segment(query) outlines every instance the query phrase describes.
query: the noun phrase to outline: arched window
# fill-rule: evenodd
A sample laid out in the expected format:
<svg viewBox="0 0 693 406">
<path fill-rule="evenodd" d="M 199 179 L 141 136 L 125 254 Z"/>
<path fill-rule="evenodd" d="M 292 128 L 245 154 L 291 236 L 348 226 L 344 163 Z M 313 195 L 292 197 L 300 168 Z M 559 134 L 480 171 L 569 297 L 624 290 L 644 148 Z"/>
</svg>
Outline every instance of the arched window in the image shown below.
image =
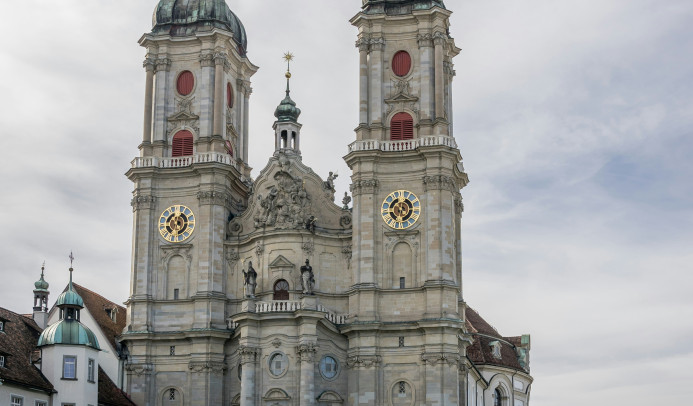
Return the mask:
<svg viewBox="0 0 693 406">
<path fill-rule="evenodd" d="M 191 132 L 187 130 L 183 130 L 176 133 L 173 138 L 172 143 L 172 157 L 176 157 L 187 156 L 193 155 L 194 148 L 193 145 L 193 136 Z"/>
<path fill-rule="evenodd" d="M 499 388 L 496 388 L 494 392 L 494 406 L 502 406 L 502 396 L 501 392 Z"/>
<path fill-rule="evenodd" d="M 191 94 L 194 88 L 195 81 L 194 76 L 191 71 L 184 71 L 178 76 L 177 83 L 177 90 L 180 95 L 185 96 Z"/>
<path fill-rule="evenodd" d="M 412 116 L 404 112 L 400 112 L 395 115 L 391 120 L 390 135 L 390 139 L 394 141 L 401 140 L 408 140 L 413 138 L 413 120 Z"/>
<path fill-rule="evenodd" d="M 289 285 L 287 281 L 282 279 L 275 283 L 274 288 L 273 300 L 289 300 Z"/>
<path fill-rule="evenodd" d="M 232 83 L 227 83 L 227 106 L 229 109 L 233 108 L 234 103 L 234 99 L 233 88 L 231 84 Z"/>
</svg>

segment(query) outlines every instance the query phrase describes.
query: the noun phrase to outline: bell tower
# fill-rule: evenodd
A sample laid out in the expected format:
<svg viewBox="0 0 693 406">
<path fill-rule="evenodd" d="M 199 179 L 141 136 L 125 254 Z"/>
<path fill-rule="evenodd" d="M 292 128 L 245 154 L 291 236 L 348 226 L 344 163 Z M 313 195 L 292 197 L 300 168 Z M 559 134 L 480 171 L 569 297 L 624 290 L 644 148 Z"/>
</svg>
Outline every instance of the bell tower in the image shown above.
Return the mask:
<svg viewBox="0 0 693 406">
<path fill-rule="evenodd" d="M 363 0 L 362 9 L 350 22 L 358 29 L 357 46 L 360 56 L 360 110 L 355 142 L 351 143 L 345 159 L 352 171 L 353 217 L 353 261 L 349 308 L 350 322 L 344 330 L 349 338 L 348 356 L 353 364 L 349 378 L 349 403 L 381 405 L 404 397 L 409 404 L 459 405 L 460 378 L 458 370 L 466 344 L 460 340 L 464 325 L 461 276 L 461 216 L 463 207 L 460 190 L 469 182 L 453 135 L 452 102 L 453 58 L 460 52 L 449 32 L 451 13 L 440 0 Z M 376 394 L 364 403 L 369 393 Z"/>
<path fill-rule="evenodd" d="M 224 344 L 227 338 L 226 314 L 228 301 L 232 299 L 224 245 L 228 220 L 247 208 L 251 184 L 248 162 L 248 131 L 250 78 L 259 69 L 248 60 L 246 31 L 224 0 L 198 0 L 192 1 L 160 0 L 154 12 L 152 31 L 144 35 L 139 42 L 146 50 L 144 65 L 146 77 L 143 138 L 127 176 L 134 184 L 132 204 L 134 214 L 130 296 L 127 303 L 127 326 L 122 338 L 132 358 L 128 366 L 128 392 L 137 404 L 161 404 L 164 391 L 167 403 L 223 404 Z M 183 393 L 192 398 L 182 400 Z"/>
</svg>

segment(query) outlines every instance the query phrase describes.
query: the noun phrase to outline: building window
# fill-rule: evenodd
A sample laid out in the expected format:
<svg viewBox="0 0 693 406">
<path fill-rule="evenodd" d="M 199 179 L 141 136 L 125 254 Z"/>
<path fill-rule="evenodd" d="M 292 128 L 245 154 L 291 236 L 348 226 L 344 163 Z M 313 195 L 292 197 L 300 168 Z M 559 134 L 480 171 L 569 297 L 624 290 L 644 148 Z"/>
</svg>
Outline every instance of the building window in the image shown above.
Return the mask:
<svg viewBox="0 0 693 406">
<path fill-rule="evenodd" d="M 404 381 L 400 381 L 398 385 L 399 385 L 399 394 L 406 394 L 406 383 Z"/>
<path fill-rule="evenodd" d="M 391 121 L 390 134 L 390 139 L 395 141 L 402 140 L 406 140 L 413 139 L 413 120 L 412 116 L 405 112 L 402 112 L 395 114 Z"/>
<path fill-rule="evenodd" d="M 406 283 L 405 277 L 400 277 L 399 280 L 400 285 L 400 289 L 404 289 L 406 284 L 405 281 Z"/>
<path fill-rule="evenodd" d="M 502 395 L 499 388 L 496 388 L 494 392 L 494 406 L 501 406 L 502 404 Z"/>
<path fill-rule="evenodd" d="M 395 74 L 400 77 L 406 76 L 410 72 L 412 64 L 411 57 L 408 52 L 404 51 L 399 51 L 393 56 L 392 65 L 392 69 Z"/>
<path fill-rule="evenodd" d="M 170 350 L 169 354 L 172 356 L 175 356 L 176 354 L 176 347 L 174 346 L 170 346 Z"/>
<path fill-rule="evenodd" d="M 5 368 L 5 356 L 0 356 L 0 368 Z"/>
<path fill-rule="evenodd" d="M 177 83 L 177 90 L 180 95 L 185 96 L 191 94 L 194 88 L 195 82 L 194 75 L 189 71 L 184 71 L 178 76 Z"/>
<path fill-rule="evenodd" d="M 176 390 L 172 388 L 170 389 L 169 390 L 169 400 L 176 400 Z"/>
<path fill-rule="evenodd" d="M 332 380 L 337 376 L 338 372 L 338 364 L 335 358 L 331 356 L 324 356 L 321 360 L 319 365 L 320 371 L 324 378 L 328 380 Z"/>
<path fill-rule="evenodd" d="M 0 332 L 4 332 L 4 328 L 5 322 L 1 320 L 0 321 Z"/>
<path fill-rule="evenodd" d="M 95 360 L 93 359 L 89 359 L 88 362 L 88 373 L 87 380 L 92 383 L 96 382 L 95 381 Z"/>
<path fill-rule="evenodd" d="M 270 357 L 269 364 L 269 369 L 272 376 L 278 377 L 285 373 L 287 369 L 288 363 L 288 359 L 283 353 L 279 352 L 274 354 Z"/>
<path fill-rule="evenodd" d="M 179 289 L 174 289 L 174 300 L 178 300 L 179 298 Z"/>
<path fill-rule="evenodd" d="M 232 83 L 227 83 L 227 106 L 229 109 L 233 108 L 234 103 L 234 99 L 233 88 L 231 84 Z"/>
<path fill-rule="evenodd" d="M 404 347 L 405 341 L 404 342 L 404 337 L 399 337 L 399 347 Z"/>
<path fill-rule="evenodd" d="M 289 283 L 285 280 L 281 279 L 275 283 L 274 288 L 273 300 L 289 300 Z"/>
<path fill-rule="evenodd" d="M 76 380 L 76 356 L 64 356 L 63 361 L 63 374 L 62 379 L 69 379 Z"/>
<path fill-rule="evenodd" d="M 45 401 L 36 400 L 35 402 L 35 406 L 48 406 L 48 403 Z"/>
<path fill-rule="evenodd" d="M 18 396 L 12 395 L 11 396 L 11 401 L 10 406 L 23 406 L 23 398 Z"/>
<path fill-rule="evenodd" d="M 176 157 L 189 156 L 193 155 L 194 149 L 194 141 L 193 136 L 191 132 L 187 130 L 183 130 L 176 133 L 173 138 L 172 143 L 172 157 Z"/>
</svg>

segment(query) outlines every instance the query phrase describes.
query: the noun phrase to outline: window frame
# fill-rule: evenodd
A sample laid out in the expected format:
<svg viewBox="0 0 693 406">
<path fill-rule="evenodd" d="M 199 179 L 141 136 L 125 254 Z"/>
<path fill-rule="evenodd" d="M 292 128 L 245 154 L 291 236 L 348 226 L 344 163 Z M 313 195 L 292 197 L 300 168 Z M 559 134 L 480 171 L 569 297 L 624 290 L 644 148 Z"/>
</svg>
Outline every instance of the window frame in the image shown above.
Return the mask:
<svg viewBox="0 0 693 406">
<path fill-rule="evenodd" d="M 5 332 L 5 325 L 6 321 L 1 319 L 0 320 L 0 332 Z"/>
<path fill-rule="evenodd" d="M 195 152 L 195 136 L 191 130 L 183 128 L 175 132 L 171 138 L 171 158 L 181 158 L 185 157 L 194 156 Z M 178 143 L 179 145 L 175 144 Z"/>
<path fill-rule="evenodd" d="M 88 360 L 87 377 L 87 381 L 91 383 L 95 383 L 95 375 L 96 363 L 95 359 L 89 358 Z"/>
<path fill-rule="evenodd" d="M 400 111 L 391 116 L 390 122 L 389 141 L 402 142 L 413 140 L 415 137 L 415 123 L 414 116 L 410 113 L 406 111 Z"/>
<path fill-rule="evenodd" d="M 35 400 L 35 402 L 34 406 L 48 406 L 48 402 L 43 400 Z"/>
<path fill-rule="evenodd" d="M 24 397 L 19 395 L 11 394 L 10 395 L 10 401 L 9 405 L 12 406 L 23 406 L 24 404 Z M 16 398 L 18 401 L 18 403 L 16 402 L 15 401 Z"/>
<path fill-rule="evenodd" d="M 61 379 L 64 380 L 72 380 L 76 381 L 78 380 L 77 375 L 77 356 L 75 355 L 63 355 L 62 370 L 62 375 Z M 67 359 L 74 359 L 74 366 L 73 377 L 67 377 L 65 373 L 66 371 Z"/>
<path fill-rule="evenodd" d="M 4 355 L 0 355 L 0 368 L 7 368 L 6 364 L 7 360 L 6 356 Z"/>
</svg>

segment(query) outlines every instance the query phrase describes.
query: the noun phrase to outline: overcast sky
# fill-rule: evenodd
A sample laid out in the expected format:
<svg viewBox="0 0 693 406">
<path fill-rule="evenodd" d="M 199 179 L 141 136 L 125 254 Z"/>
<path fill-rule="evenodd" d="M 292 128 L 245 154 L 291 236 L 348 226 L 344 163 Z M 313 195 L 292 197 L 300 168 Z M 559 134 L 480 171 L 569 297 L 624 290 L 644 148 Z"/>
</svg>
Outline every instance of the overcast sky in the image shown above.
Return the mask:
<svg viewBox="0 0 693 406">
<path fill-rule="evenodd" d="M 464 293 L 466 301 L 506 336 L 532 333 L 532 406 L 688 404 L 693 394 L 693 293 L 693 97 L 693 3 L 689 0 L 447 0 L 446 4 L 453 12 L 451 33 L 463 51 L 455 60 L 455 133 L 471 182 L 463 191 L 465 210 L 463 221 Z M 124 176 L 141 140 L 144 86 L 143 51 L 136 42 L 150 27 L 155 0 L 4 0 L 0 34 L 0 148 L 2 152 L 0 205 L 4 218 L 0 236 L 0 306 L 22 313 L 31 312 L 33 284 L 45 259 L 52 303 L 67 282 L 70 250 L 75 251 L 75 281 L 119 303 L 128 297 L 132 222 L 131 184 Z M 338 170 L 338 196 L 348 189 L 350 171 L 342 160 L 358 122 L 356 30 L 347 22 L 360 8 L 360 0 L 228 0 L 247 28 L 250 60 L 262 69 L 252 78 L 250 159 L 256 176 L 273 151 L 273 111 L 284 95 L 284 51 L 295 52 L 291 95 L 301 109 L 303 161 L 325 178 L 329 171 Z"/>
</svg>

